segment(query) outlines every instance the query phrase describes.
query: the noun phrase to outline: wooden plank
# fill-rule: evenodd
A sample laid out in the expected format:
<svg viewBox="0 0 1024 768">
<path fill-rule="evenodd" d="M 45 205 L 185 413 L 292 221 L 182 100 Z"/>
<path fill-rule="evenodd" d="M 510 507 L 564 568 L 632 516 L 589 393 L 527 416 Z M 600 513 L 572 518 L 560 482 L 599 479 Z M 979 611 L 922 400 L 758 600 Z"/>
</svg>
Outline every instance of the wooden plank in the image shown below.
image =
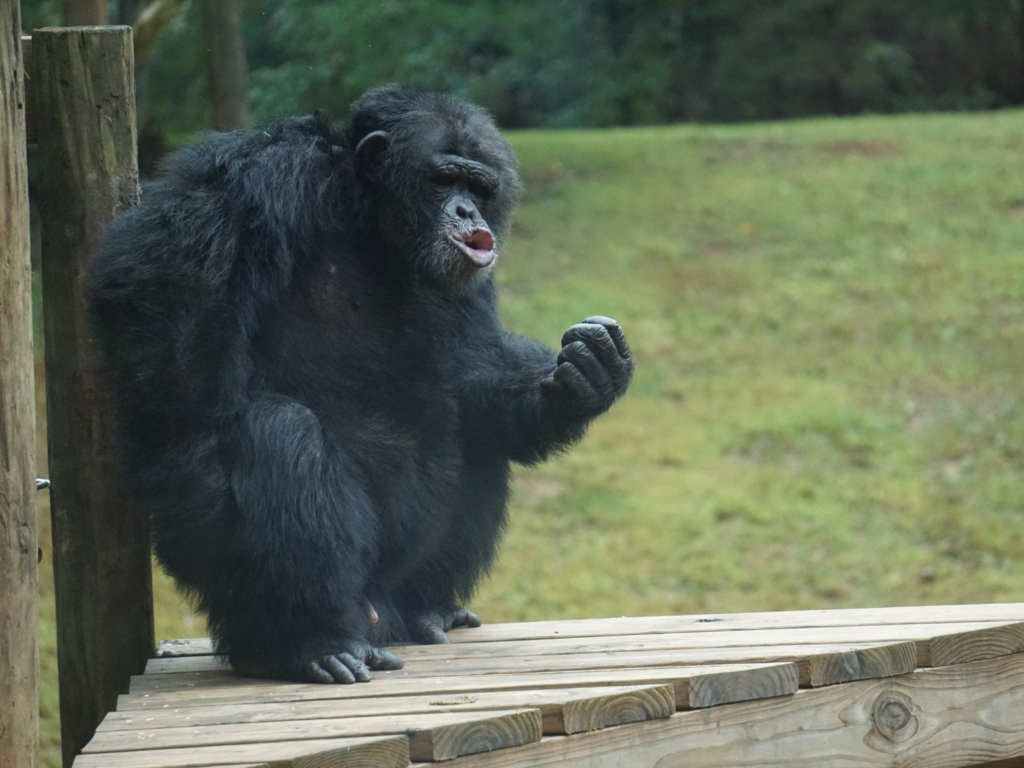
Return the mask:
<svg viewBox="0 0 1024 768">
<path fill-rule="evenodd" d="M 957 659 L 973 653 L 993 653 L 997 655 L 1024 651 L 1021 623 L 965 622 L 944 624 L 882 625 L 814 628 L 729 630 L 700 633 L 684 633 L 511 641 L 441 645 L 403 646 L 394 648 L 410 669 L 420 661 L 459 660 L 462 668 L 466 660 L 504 657 L 517 659 L 564 654 L 601 654 L 640 651 L 695 650 L 703 654 L 693 658 L 712 658 L 708 651 L 735 648 L 738 654 L 722 661 L 739 662 L 745 653 L 766 654 L 771 647 L 794 646 L 817 647 L 816 653 L 829 653 L 830 647 L 847 649 L 855 647 L 912 641 L 918 644 L 918 664 L 932 666 L 933 646 L 939 649 L 940 659 L 953 658 L 950 651 L 941 651 L 944 644 L 957 649 Z M 170 674 L 179 672 L 216 671 L 229 672 L 229 668 L 214 656 L 188 656 L 151 659 L 146 668 L 146 674 Z M 948 634 L 957 635 L 955 641 L 937 640 Z M 992 642 L 995 636 L 1001 637 L 1001 642 Z"/>
<path fill-rule="evenodd" d="M 519 671 L 540 672 L 560 672 L 573 670 L 636 669 L 655 667 L 786 662 L 798 664 L 800 685 L 807 687 L 903 674 L 913 671 L 917 666 L 918 655 L 915 643 L 905 642 L 882 645 L 867 644 L 857 645 L 779 646 L 772 647 L 672 650 L 641 652 L 630 651 L 525 657 L 502 657 L 461 660 L 439 660 L 421 659 L 407 663 L 402 673 L 410 677 L 418 677 L 505 674 Z M 187 675 L 178 679 L 184 683 L 191 682 Z"/>
<path fill-rule="evenodd" d="M 210 768 L 221 765 L 234 765 L 247 762 L 257 761 L 274 768 L 405 768 L 410 762 L 408 740 L 404 737 L 364 737 L 360 738 L 308 740 L 248 745 L 234 745 L 196 748 L 191 747 L 116 753 L 82 754 L 74 762 L 74 768 L 188 768 Z"/>
<path fill-rule="evenodd" d="M 204 655 L 174 656 L 162 656 L 158 655 L 147 662 L 144 673 L 147 675 L 171 673 L 175 674 L 205 672 L 220 672 L 231 673 L 231 667 L 223 657 Z"/>
<path fill-rule="evenodd" d="M 156 658 L 211 655 L 213 651 L 212 639 L 204 638 L 179 639 L 161 640 L 155 654 Z"/>
<path fill-rule="evenodd" d="M 562 714 L 562 728 L 556 732 L 568 734 L 599 730 L 608 727 L 665 718 L 676 712 L 674 691 L 671 686 L 653 686 L 637 689 L 624 693 L 575 698 L 566 702 Z"/>
<path fill-rule="evenodd" d="M 927 645 L 926 658 L 922 659 L 919 651 L 919 663 L 923 666 L 945 666 L 1024 652 L 1024 624 L 1011 624 L 942 635 L 930 639 Z"/>
<path fill-rule="evenodd" d="M 156 729 L 142 729 L 99 732 L 86 747 L 82 754 L 130 752 L 144 744 L 147 750 L 228 745 L 247 745 L 274 742 L 351 737 L 407 734 L 409 740 L 411 759 L 434 761 L 533 743 L 541 739 L 541 714 L 538 708 L 487 712 L 469 712 L 324 719 L 223 725 L 199 727 L 194 725 Z"/>
<path fill-rule="evenodd" d="M 510 679 L 530 675 L 531 679 L 550 678 L 556 675 L 578 675 L 589 680 L 592 675 L 644 673 L 648 669 L 666 670 L 677 669 L 679 676 L 748 670 L 777 662 L 742 662 L 734 664 L 674 664 L 670 655 L 666 655 L 664 664 L 618 665 L 613 661 L 614 654 L 593 657 L 603 665 L 573 669 L 537 670 L 522 664 L 511 664 L 486 673 L 480 670 L 468 675 L 451 674 L 452 665 L 437 666 L 427 665 L 421 670 L 414 663 L 400 670 L 377 671 L 375 681 L 356 687 L 357 697 L 393 695 L 388 691 L 405 684 L 422 686 L 429 690 L 448 685 L 473 690 L 476 685 L 489 685 L 493 679 Z M 219 673 L 193 673 L 177 675 L 136 676 L 131 679 L 130 694 L 174 695 L 210 695 L 225 689 L 249 690 L 253 687 L 274 686 L 274 681 L 239 676 L 232 672 Z M 291 683 L 276 683 L 278 687 Z"/>
<path fill-rule="evenodd" d="M 668 719 L 590 733 L 545 739 L 534 745 L 450 762 L 446 768 L 655 768 L 758 766 L 764 768 L 890 768 L 895 765 L 935 768 L 964 768 L 986 762 L 1024 758 L 1024 654 L 920 671 L 905 676 L 801 691 L 794 696 L 680 713 Z"/>
<path fill-rule="evenodd" d="M 806 664 L 801 664 L 801 685 L 805 687 L 817 687 L 860 680 L 889 677 L 914 671 L 917 665 L 917 645 L 912 642 L 906 642 L 812 655 L 807 659 Z"/>
<path fill-rule="evenodd" d="M 815 663 L 819 666 L 827 665 L 832 657 L 869 649 L 876 653 L 878 648 L 892 648 L 894 653 L 907 657 L 894 674 L 912 671 L 916 665 L 916 650 L 913 641 L 881 645 L 877 643 L 828 643 L 813 645 L 744 646 L 706 649 L 702 648 L 635 650 L 631 647 L 616 648 L 613 644 L 607 651 L 569 653 L 563 648 L 556 654 L 477 656 L 446 658 L 449 654 L 442 650 L 438 658 L 422 655 L 407 661 L 402 673 L 418 676 L 485 674 L 515 671 L 562 671 L 575 669 L 612 668 L 616 667 L 720 664 L 739 663 L 769 663 L 779 661 L 793 661 L 801 664 L 801 675 L 810 668 L 810 659 L 820 657 Z M 200 678 L 195 673 L 220 673 L 220 678 L 235 677 L 229 666 L 213 657 L 194 656 L 151 659 L 146 666 L 146 676 L 177 674 L 180 681 L 193 682 Z M 209 674 L 203 680 L 217 679 Z"/>
<path fill-rule="evenodd" d="M 745 696 L 752 690 L 769 697 L 793 693 L 798 687 L 798 666 L 793 663 L 743 665 L 710 665 L 698 667 L 647 668 L 634 670 L 592 670 L 562 673 L 532 673 L 420 678 L 406 677 L 400 671 L 365 684 L 329 686 L 310 684 L 279 683 L 239 678 L 232 685 L 132 693 L 119 697 L 118 711 L 154 709 L 257 701 L 263 703 L 324 699 L 348 699 L 427 694 L 473 694 L 477 692 L 585 687 L 620 685 L 670 684 L 674 687 L 677 707 L 690 707 L 690 685 L 695 680 L 727 675 L 725 689 L 734 689 L 737 696 Z M 750 676 L 749 682 L 739 685 L 742 675 Z M 134 681 L 146 679 L 138 676 Z"/>
<path fill-rule="evenodd" d="M 142 728 L 149 729 L 182 726 L 200 727 L 237 723 L 255 723 L 330 718 L 527 708 L 536 708 L 541 711 L 543 733 L 548 734 L 572 733 L 627 723 L 663 718 L 675 713 L 675 695 L 672 685 L 653 685 L 521 691 L 487 692 L 449 696 L 440 695 L 353 699 L 345 701 L 327 700 L 300 701 L 277 704 L 255 703 L 236 703 L 226 706 L 209 706 L 109 713 L 96 732 Z"/>
<path fill-rule="evenodd" d="M 991 604 L 796 611 L 765 613 L 711 614 L 685 616 L 631 617 L 530 622 L 487 625 L 479 628 L 451 630 L 450 635 L 454 645 L 502 641 L 513 641 L 655 634 L 676 634 L 684 632 L 705 632 L 738 629 L 788 629 L 809 628 L 983 622 L 1024 622 L 1024 603 Z M 209 638 L 161 641 L 157 656 L 210 655 L 213 649 Z"/>
<path fill-rule="evenodd" d="M 453 644 L 535 639 L 718 631 L 734 629 L 785 629 L 922 624 L 953 622 L 1024 622 L 1024 603 L 1007 604 L 875 608 L 861 609 L 827 610 L 650 617 L 630 617 L 499 624 L 486 624 L 478 628 L 452 630 L 449 634 Z"/>
<path fill-rule="evenodd" d="M 1024 645 L 1017 649 L 1011 638 L 1020 636 L 1023 623 L 965 622 L 952 624 L 873 625 L 843 627 L 729 630 L 708 632 L 556 639 L 430 646 L 407 646 L 393 648 L 408 664 L 420 658 L 440 659 L 460 659 L 499 656 L 529 657 L 562 653 L 602 653 L 636 650 L 663 650 L 745 648 L 765 648 L 784 645 L 824 645 L 881 644 L 911 641 L 922 642 L 920 662 L 928 663 L 932 657 L 931 640 L 953 634 L 961 636 L 957 643 L 961 648 L 970 645 L 982 649 L 995 647 L 988 634 L 975 634 L 999 629 L 1007 640 L 998 645 L 998 655 L 1024 651 Z M 206 663 L 213 664 L 212 656 Z"/>
<path fill-rule="evenodd" d="M 411 759 L 424 759 L 418 755 L 430 755 L 429 759 L 435 761 L 452 759 L 459 756 L 484 753 L 541 741 L 541 712 L 534 708 L 515 713 L 473 722 L 467 722 L 450 728 L 432 729 L 428 732 L 417 730 L 408 732 Z"/>
<path fill-rule="evenodd" d="M 0 766 L 7 768 L 35 768 L 39 734 L 38 661 L 38 625 L 39 601 L 37 549 L 35 403 L 31 294 L 32 280 L 30 260 L 28 183 L 24 105 L 24 65 L 20 43 L 20 4 L 15 0 L 0 0 L 0 229 L 0 693 Z"/>
<path fill-rule="evenodd" d="M 690 681 L 688 704 L 689 708 L 704 708 L 729 703 L 771 698 L 779 695 L 778 691 L 795 692 L 798 684 L 798 671 L 796 665 L 780 666 L 765 666 L 755 674 L 747 670 L 740 670 L 733 672 L 723 672 L 713 675 L 695 675 Z"/>
<path fill-rule="evenodd" d="M 65 767 L 88 740 L 105 713 L 113 708 L 130 675 L 142 670 L 153 649 L 151 560 L 145 524 L 129 502 L 117 472 L 109 392 L 93 369 L 94 354 L 86 311 L 85 282 L 89 259 L 105 226 L 116 213 L 136 204 L 139 198 L 131 28 L 127 27 L 37 29 L 33 38 L 41 168 L 42 258 L 49 455 L 62 739 Z"/>
<path fill-rule="evenodd" d="M 256 723 L 247 722 L 206 725 L 190 722 L 184 725 L 153 728 L 149 722 L 140 722 L 133 728 L 99 729 L 82 754 L 137 751 L 141 742 L 148 749 L 162 749 L 186 746 L 203 747 L 220 745 L 403 734 L 410 730 L 435 731 L 466 723 L 473 725 L 487 720 L 525 711 L 540 712 L 536 709 L 523 708 L 519 710 L 448 712 L 346 717 L 263 720 Z M 538 732 L 536 740 L 540 739 L 538 718 Z"/>
</svg>

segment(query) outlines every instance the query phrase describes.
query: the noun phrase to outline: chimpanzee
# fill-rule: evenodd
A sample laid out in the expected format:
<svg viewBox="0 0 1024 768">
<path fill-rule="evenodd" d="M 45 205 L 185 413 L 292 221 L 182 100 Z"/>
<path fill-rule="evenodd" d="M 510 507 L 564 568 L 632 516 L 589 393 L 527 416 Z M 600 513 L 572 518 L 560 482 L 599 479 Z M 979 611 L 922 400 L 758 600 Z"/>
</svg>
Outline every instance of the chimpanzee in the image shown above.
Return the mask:
<svg viewBox="0 0 1024 768">
<path fill-rule="evenodd" d="M 492 562 L 504 523 L 511 461 L 532 464 L 571 443 L 625 391 L 635 368 L 623 332 L 611 318 L 592 317 L 566 331 L 560 353 L 503 330 L 496 313 L 493 271 L 519 188 L 515 156 L 484 110 L 449 96 L 388 85 L 368 92 L 353 105 L 348 125 L 335 133 L 320 116 L 294 118 L 267 129 L 217 135 L 171 156 L 139 205 L 111 224 L 92 266 L 90 304 L 104 369 L 113 387 L 122 465 L 131 493 L 149 517 L 157 558 L 206 613 L 217 648 L 241 674 L 326 683 L 370 680 L 370 669 L 396 669 L 403 662 L 381 646 L 400 641 L 447 643 L 446 629 L 481 623 L 462 606 Z"/>
</svg>

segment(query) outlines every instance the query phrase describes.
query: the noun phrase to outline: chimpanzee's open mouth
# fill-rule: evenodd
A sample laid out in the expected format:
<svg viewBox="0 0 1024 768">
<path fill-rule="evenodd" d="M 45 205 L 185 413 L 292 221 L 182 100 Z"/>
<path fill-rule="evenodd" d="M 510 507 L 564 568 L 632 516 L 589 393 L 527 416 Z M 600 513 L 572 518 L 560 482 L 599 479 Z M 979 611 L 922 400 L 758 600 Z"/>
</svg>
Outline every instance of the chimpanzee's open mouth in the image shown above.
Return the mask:
<svg viewBox="0 0 1024 768">
<path fill-rule="evenodd" d="M 467 235 L 448 235 L 452 241 L 470 260 L 475 267 L 484 268 L 491 264 L 494 259 L 494 238 L 491 232 L 486 229 L 480 228 Z"/>
</svg>

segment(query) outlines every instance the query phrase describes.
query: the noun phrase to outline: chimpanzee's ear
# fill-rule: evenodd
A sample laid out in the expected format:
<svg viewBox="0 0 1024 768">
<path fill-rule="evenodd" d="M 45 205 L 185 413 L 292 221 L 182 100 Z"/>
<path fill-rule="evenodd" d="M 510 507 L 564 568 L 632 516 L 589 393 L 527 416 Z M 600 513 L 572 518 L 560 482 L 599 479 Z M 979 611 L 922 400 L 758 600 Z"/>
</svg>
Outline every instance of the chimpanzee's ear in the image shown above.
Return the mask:
<svg viewBox="0 0 1024 768">
<path fill-rule="evenodd" d="M 355 166 L 359 175 L 372 182 L 376 181 L 380 178 L 383 168 L 384 155 L 390 144 L 390 139 L 387 133 L 383 131 L 375 131 L 366 135 L 358 144 L 355 151 Z"/>
</svg>

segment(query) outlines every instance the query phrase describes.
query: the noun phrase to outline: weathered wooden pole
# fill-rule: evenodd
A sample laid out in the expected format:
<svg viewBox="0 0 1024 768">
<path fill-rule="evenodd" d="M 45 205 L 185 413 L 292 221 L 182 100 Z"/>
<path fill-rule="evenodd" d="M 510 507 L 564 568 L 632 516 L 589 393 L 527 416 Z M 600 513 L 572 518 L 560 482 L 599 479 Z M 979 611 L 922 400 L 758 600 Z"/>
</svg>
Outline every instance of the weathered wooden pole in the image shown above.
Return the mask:
<svg viewBox="0 0 1024 768">
<path fill-rule="evenodd" d="M 207 47 L 207 63 L 208 87 L 214 128 L 219 131 L 227 131 L 242 127 L 248 127 L 250 116 L 248 105 L 248 70 L 242 30 L 240 0 L 218 0 L 203 3 L 204 36 Z"/>
<path fill-rule="evenodd" d="M 28 187 L 24 97 L 24 69 L 20 43 L 20 10 L 18 0 L 0 0 L 0 765 L 4 768 L 35 768 L 38 750 L 38 619 L 37 536 L 35 497 L 35 406 L 31 300 Z"/>
<path fill-rule="evenodd" d="M 107 0 L 64 0 L 63 4 L 64 14 L 64 22 L 67 26 L 100 25 L 108 24 L 110 20 Z"/>
<path fill-rule="evenodd" d="M 27 76 L 24 81 L 25 125 L 27 144 L 36 144 L 37 124 L 35 110 L 35 101 L 34 84 Z M 34 66 L 32 52 L 32 36 L 21 36 L 22 54 L 25 73 L 34 73 Z"/>
<path fill-rule="evenodd" d="M 105 713 L 115 708 L 117 694 L 127 691 L 130 675 L 141 673 L 153 649 L 151 563 L 146 526 L 128 500 L 116 467 L 109 391 L 94 369 L 95 356 L 84 293 L 89 258 L 106 223 L 139 200 L 131 28 L 127 27 L 39 29 L 33 36 L 41 180 L 42 260 L 49 459 L 63 759 L 66 768 L 89 739 Z"/>
</svg>

